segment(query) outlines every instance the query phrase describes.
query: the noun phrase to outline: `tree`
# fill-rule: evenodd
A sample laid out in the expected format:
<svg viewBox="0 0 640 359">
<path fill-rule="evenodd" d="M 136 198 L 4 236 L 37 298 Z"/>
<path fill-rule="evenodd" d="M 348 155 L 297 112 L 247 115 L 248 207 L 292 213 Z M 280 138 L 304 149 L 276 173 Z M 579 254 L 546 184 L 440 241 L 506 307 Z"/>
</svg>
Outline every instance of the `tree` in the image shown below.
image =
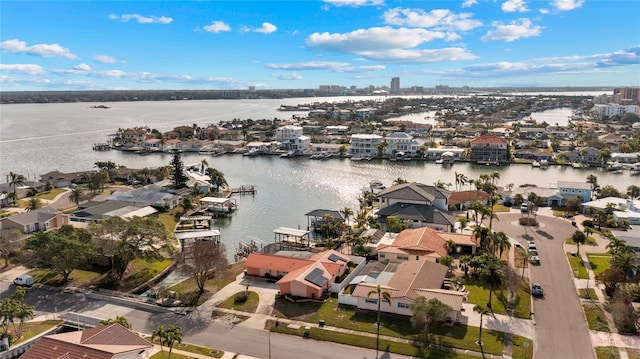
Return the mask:
<svg viewBox="0 0 640 359">
<path fill-rule="evenodd" d="M 72 271 L 81 267 L 88 262 L 93 253 L 93 248 L 91 244 L 91 234 L 87 231 L 83 229 L 77 229 L 70 225 L 64 225 L 56 231 L 39 232 L 25 240 L 24 250 L 28 252 L 24 255 L 30 264 L 35 267 L 44 268 L 49 269 L 62 276 L 62 282 L 66 283 Z"/>
<path fill-rule="evenodd" d="M 463 255 L 459 257 L 459 263 L 464 272 L 465 277 L 469 276 L 468 275 L 469 266 L 471 259 L 472 258 L 468 255 Z"/>
<path fill-rule="evenodd" d="M 593 214 L 593 218 L 598 225 L 598 230 L 601 231 L 603 223 L 604 224 L 606 225 L 607 218 L 608 220 L 609 215 L 605 210 L 599 209 Z"/>
<path fill-rule="evenodd" d="M 505 274 L 504 274 L 502 261 L 493 255 L 485 253 L 481 256 L 483 264 L 481 269 L 480 276 L 481 281 L 485 284 L 489 286 L 489 298 L 487 304 L 487 308 L 492 309 L 492 296 L 494 288 L 502 285 Z"/>
<path fill-rule="evenodd" d="M 373 295 L 377 295 L 377 320 L 376 325 L 377 323 L 376 346 L 376 358 L 378 358 L 379 344 L 380 326 L 381 322 L 380 321 L 381 303 L 382 299 L 390 305 L 391 305 L 391 294 L 387 291 L 382 291 L 380 284 L 378 284 L 375 290 L 370 291 L 367 296 L 370 297 Z"/>
<path fill-rule="evenodd" d="M 631 199 L 640 198 L 640 187 L 635 185 L 631 185 L 627 187 L 627 191 L 626 193 Z"/>
<path fill-rule="evenodd" d="M 340 211 L 343 216 L 344 216 L 348 226 L 349 223 L 349 219 L 353 214 L 353 213 L 352 209 L 348 207 L 345 207 Z"/>
<path fill-rule="evenodd" d="M 18 198 L 16 188 L 19 186 L 24 186 L 26 181 L 26 179 L 23 175 L 12 172 L 10 172 L 9 175 L 9 186 L 12 187 L 13 191 L 12 191 L 14 203 L 17 199 Z"/>
<path fill-rule="evenodd" d="M 39 198 L 35 197 L 31 197 L 27 202 L 26 206 L 26 210 L 29 211 L 30 211 L 38 209 L 42 207 L 42 203 Z"/>
<path fill-rule="evenodd" d="M 450 255 L 446 255 L 438 258 L 438 263 L 443 265 L 447 267 L 450 267 L 454 260 Z"/>
<path fill-rule="evenodd" d="M 608 249 L 608 253 L 612 255 L 614 255 L 618 253 L 619 252 L 628 251 L 629 249 L 628 245 L 627 244 L 625 240 L 619 239 L 616 237 L 612 238 L 606 247 Z M 587 227 L 585 227 L 585 231 Z"/>
<path fill-rule="evenodd" d="M 162 253 L 171 251 L 168 235 L 164 226 L 158 219 L 153 218 L 134 217 L 128 220 L 118 217 L 112 217 L 97 223 L 90 223 L 89 230 L 94 236 L 95 244 L 101 254 L 109 258 L 111 263 L 111 274 L 116 279 L 121 280 L 124 275 L 130 261 L 137 258 L 143 258 L 149 260 L 159 260 L 163 258 Z"/>
<path fill-rule="evenodd" d="M 619 268 L 612 266 L 596 276 L 596 280 L 601 283 L 605 286 L 605 292 L 609 297 L 613 297 L 619 284 L 625 282 L 626 278 L 625 273 Z"/>
<path fill-rule="evenodd" d="M 104 325 L 108 325 L 116 323 L 121 325 L 126 328 L 130 329 L 133 327 L 132 326 L 125 317 L 121 316 L 116 316 L 115 318 L 111 318 L 104 320 L 100 320 L 100 324 Z"/>
<path fill-rule="evenodd" d="M 393 186 L 397 185 L 409 183 L 406 180 L 400 177 L 396 178 L 392 183 Z"/>
<path fill-rule="evenodd" d="M 180 327 L 177 327 L 170 323 L 167 329 L 162 324 L 156 329 L 152 332 L 152 341 L 159 340 L 161 347 L 162 356 L 164 359 L 164 351 L 163 346 L 169 347 L 168 359 L 171 359 L 173 344 L 182 342 L 182 331 Z"/>
<path fill-rule="evenodd" d="M 186 184 L 188 179 L 184 172 L 183 164 L 180 153 L 177 149 L 173 149 L 173 156 L 171 161 L 169 165 L 170 167 L 170 176 L 172 183 L 173 189 L 178 189 L 186 187 Z"/>
<path fill-rule="evenodd" d="M 427 301 L 426 297 L 419 296 L 411 306 L 412 314 L 410 321 L 412 325 L 415 329 L 423 332 L 425 336 L 425 341 L 428 341 L 428 336 L 435 323 L 436 323 L 445 319 L 448 312 L 452 310 L 450 306 L 441 302 L 438 298 L 433 298 Z"/>
<path fill-rule="evenodd" d="M 462 233 L 465 227 L 466 229 L 467 224 L 469 223 L 469 219 L 463 216 L 457 218 L 457 222 L 460 223 L 460 229 Z"/>
<path fill-rule="evenodd" d="M 580 245 L 585 243 L 586 241 L 586 236 L 583 231 L 578 230 L 573 233 L 572 238 L 577 247 L 577 256 L 580 257 L 579 251 L 580 247 Z"/>
<path fill-rule="evenodd" d="M 455 180 L 456 190 L 459 191 L 461 190 L 463 186 L 467 184 L 469 180 L 469 178 L 462 173 L 458 173 L 456 170 L 455 175 Z"/>
<path fill-rule="evenodd" d="M 492 243 L 494 251 L 494 254 L 497 250 L 499 253 L 498 257 L 501 258 L 504 251 L 509 249 L 511 248 L 511 244 L 509 240 L 509 239 L 505 233 L 500 231 L 501 232 L 494 232 L 492 235 Z"/>
<path fill-rule="evenodd" d="M 491 236 L 490 237 L 491 232 L 488 228 L 476 225 L 473 230 L 473 234 L 478 240 L 479 238 L 479 247 L 484 250 L 488 250 L 490 246 Z"/>
<path fill-rule="evenodd" d="M 403 230 L 408 228 L 408 224 L 404 221 L 395 216 L 388 216 L 387 218 L 387 222 L 386 229 L 388 232 L 395 233 L 399 233 Z"/>
<path fill-rule="evenodd" d="M 489 311 L 484 306 L 480 305 L 475 305 L 473 309 L 475 313 L 476 312 L 480 314 L 480 318 L 479 335 L 478 339 L 477 344 L 481 346 L 482 344 L 482 332 L 483 316 L 489 313 Z"/>
<path fill-rule="evenodd" d="M 201 160 L 200 173 L 205 173 L 205 169 L 208 168 L 208 164 L 209 165 L 206 159 L 203 159 Z"/>
<path fill-rule="evenodd" d="M 451 239 L 447 239 L 449 240 L 446 240 L 443 246 L 447 253 L 453 253 L 456 249 L 457 246 L 455 241 Z"/>
<path fill-rule="evenodd" d="M 216 186 L 216 190 L 218 191 L 222 188 L 227 186 L 228 184 L 222 172 L 214 168 L 207 168 L 206 170 L 206 174 L 208 175 L 210 179 L 210 183 L 215 186 Z"/>
<path fill-rule="evenodd" d="M 1 230 L 0 233 L 0 256 L 4 258 L 5 262 L 4 266 L 7 267 L 10 255 L 18 250 L 20 246 L 19 243 L 23 236 L 21 232 L 17 229 Z"/>
<path fill-rule="evenodd" d="M 70 200 L 77 205 L 79 205 L 79 203 L 82 199 L 83 195 L 83 192 L 81 187 L 76 187 L 70 191 L 69 200 Z"/>
<path fill-rule="evenodd" d="M 197 241 L 185 247 L 184 254 L 184 264 L 182 268 L 194 278 L 198 288 L 198 298 L 204 293 L 205 289 L 206 280 L 212 277 L 216 271 L 224 269 L 227 265 L 226 249 L 224 244 L 210 241 Z"/>
<path fill-rule="evenodd" d="M 605 185 L 607 186 L 602 187 L 599 192 L 598 198 L 614 197 L 621 198 L 625 198 L 625 194 L 624 194 L 620 191 L 614 187 L 610 185 Z"/>
<path fill-rule="evenodd" d="M 640 263 L 636 255 L 630 248 L 626 246 L 627 250 L 622 250 L 618 251 L 611 257 L 610 262 L 612 267 L 620 269 L 625 275 L 629 278 L 636 274 L 640 268 Z"/>
<path fill-rule="evenodd" d="M 195 208 L 192 197 L 185 195 L 185 197 L 184 195 L 180 204 L 182 208 L 182 215 L 187 215 L 189 211 Z"/>
</svg>

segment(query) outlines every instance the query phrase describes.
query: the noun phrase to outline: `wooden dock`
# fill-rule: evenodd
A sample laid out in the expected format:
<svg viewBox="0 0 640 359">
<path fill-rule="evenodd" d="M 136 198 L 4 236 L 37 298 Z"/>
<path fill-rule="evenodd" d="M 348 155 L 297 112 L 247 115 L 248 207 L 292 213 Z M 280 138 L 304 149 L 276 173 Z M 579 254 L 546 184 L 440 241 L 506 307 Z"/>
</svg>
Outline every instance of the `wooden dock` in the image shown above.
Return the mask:
<svg viewBox="0 0 640 359">
<path fill-rule="evenodd" d="M 230 191 L 234 194 L 254 194 L 257 192 L 256 187 L 255 185 L 242 185 L 242 186 L 234 188 Z"/>
</svg>

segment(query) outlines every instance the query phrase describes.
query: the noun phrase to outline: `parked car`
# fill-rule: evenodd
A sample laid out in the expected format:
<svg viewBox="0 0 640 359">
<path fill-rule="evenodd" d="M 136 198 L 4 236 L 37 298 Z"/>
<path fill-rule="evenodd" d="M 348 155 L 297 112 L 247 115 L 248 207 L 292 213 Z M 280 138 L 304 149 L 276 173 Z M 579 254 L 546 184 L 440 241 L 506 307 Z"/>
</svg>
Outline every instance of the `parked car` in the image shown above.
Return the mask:
<svg viewBox="0 0 640 359">
<path fill-rule="evenodd" d="M 531 253 L 533 254 L 529 259 L 530 263 L 533 264 L 540 264 L 540 259 L 536 252 L 536 254 Z"/>
<path fill-rule="evenodd" d="M 543 296 L 543 290 L 541 285 L 537 283 L 534 283 L 532 286 L 532 295 L 535 296 L 539 296 L 537 297 Z"/>
<path fill-rule="evenodd" d="M 530 241 L 529 243 L 528 241 L 528 248 L 530 251 L 533 250 L 537 250 L 536 244 L 534 242 Z"/>
<path fill-rule="evenodd" d="M 529 210 L 529 206 L 527 202 L 521 204 L 520 209 L 522 213 L 527 213 Z"/>
<path fill-rule="evenodd" d="M 13 280 L 13 284 L 20 286 L 31 287 L 34 283 L 34 278 L 30 275 L 28 275 L 24 274 L 17 277 Z"/>
</svg>

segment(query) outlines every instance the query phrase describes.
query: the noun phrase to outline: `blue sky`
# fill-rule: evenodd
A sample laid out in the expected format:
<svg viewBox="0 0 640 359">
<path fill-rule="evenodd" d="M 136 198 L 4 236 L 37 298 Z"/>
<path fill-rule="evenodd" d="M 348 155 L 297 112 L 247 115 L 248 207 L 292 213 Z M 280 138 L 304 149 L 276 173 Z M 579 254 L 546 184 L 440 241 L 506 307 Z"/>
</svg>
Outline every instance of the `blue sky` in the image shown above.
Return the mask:
<svg viewBox="0 0 640 359">
<path fill-rule="evenodd" d="M 343 0 L 307 1 L 2 1 L 0 5 L 0 86 L 3 91 L 44 90 L 176 89 L 273 89 L 316 88 L 320 85 L 365 86 L 389 86 L 391 77 L 400 76 L 401 87 L 446 85 L 456 86 L 640 86 L 640 2 L 633 0 L 459 0 L 437 1 Z"/>
</svg>

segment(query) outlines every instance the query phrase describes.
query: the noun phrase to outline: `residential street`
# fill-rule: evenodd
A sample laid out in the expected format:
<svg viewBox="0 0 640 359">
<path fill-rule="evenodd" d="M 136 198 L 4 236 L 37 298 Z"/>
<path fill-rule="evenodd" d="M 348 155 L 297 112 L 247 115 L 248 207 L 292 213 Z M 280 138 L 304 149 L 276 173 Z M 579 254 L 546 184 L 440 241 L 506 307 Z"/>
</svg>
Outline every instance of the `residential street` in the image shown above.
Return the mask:
<svg viewBox="0 0 640 359">
<path fill-rule="evenodd" d="M 541 284 L 544 290 L 544 297 L 533 299 L 533 317 L 536 323 L 534 340 L 535 348 L 535 358 L 595 358 L 586 321 L 576 289 L 570 267 L 565 253 L 563 249 L 563 243 L 576 229 L 568 220 L 545 216 L 538 216 L 539 228 L 528 228 L 519 225 L 518 219 L 521 215 L 517 213 L 500 213 L 498 221 L 493 221 L 493 230 L 505 232 L 508 236 L 518 241 L 523 247 L 527 249 L 527 240 L 533 240 L 536 244 L 541 262 L 540 266 L 530 266 L 531 281 Z"/>
</svg>

